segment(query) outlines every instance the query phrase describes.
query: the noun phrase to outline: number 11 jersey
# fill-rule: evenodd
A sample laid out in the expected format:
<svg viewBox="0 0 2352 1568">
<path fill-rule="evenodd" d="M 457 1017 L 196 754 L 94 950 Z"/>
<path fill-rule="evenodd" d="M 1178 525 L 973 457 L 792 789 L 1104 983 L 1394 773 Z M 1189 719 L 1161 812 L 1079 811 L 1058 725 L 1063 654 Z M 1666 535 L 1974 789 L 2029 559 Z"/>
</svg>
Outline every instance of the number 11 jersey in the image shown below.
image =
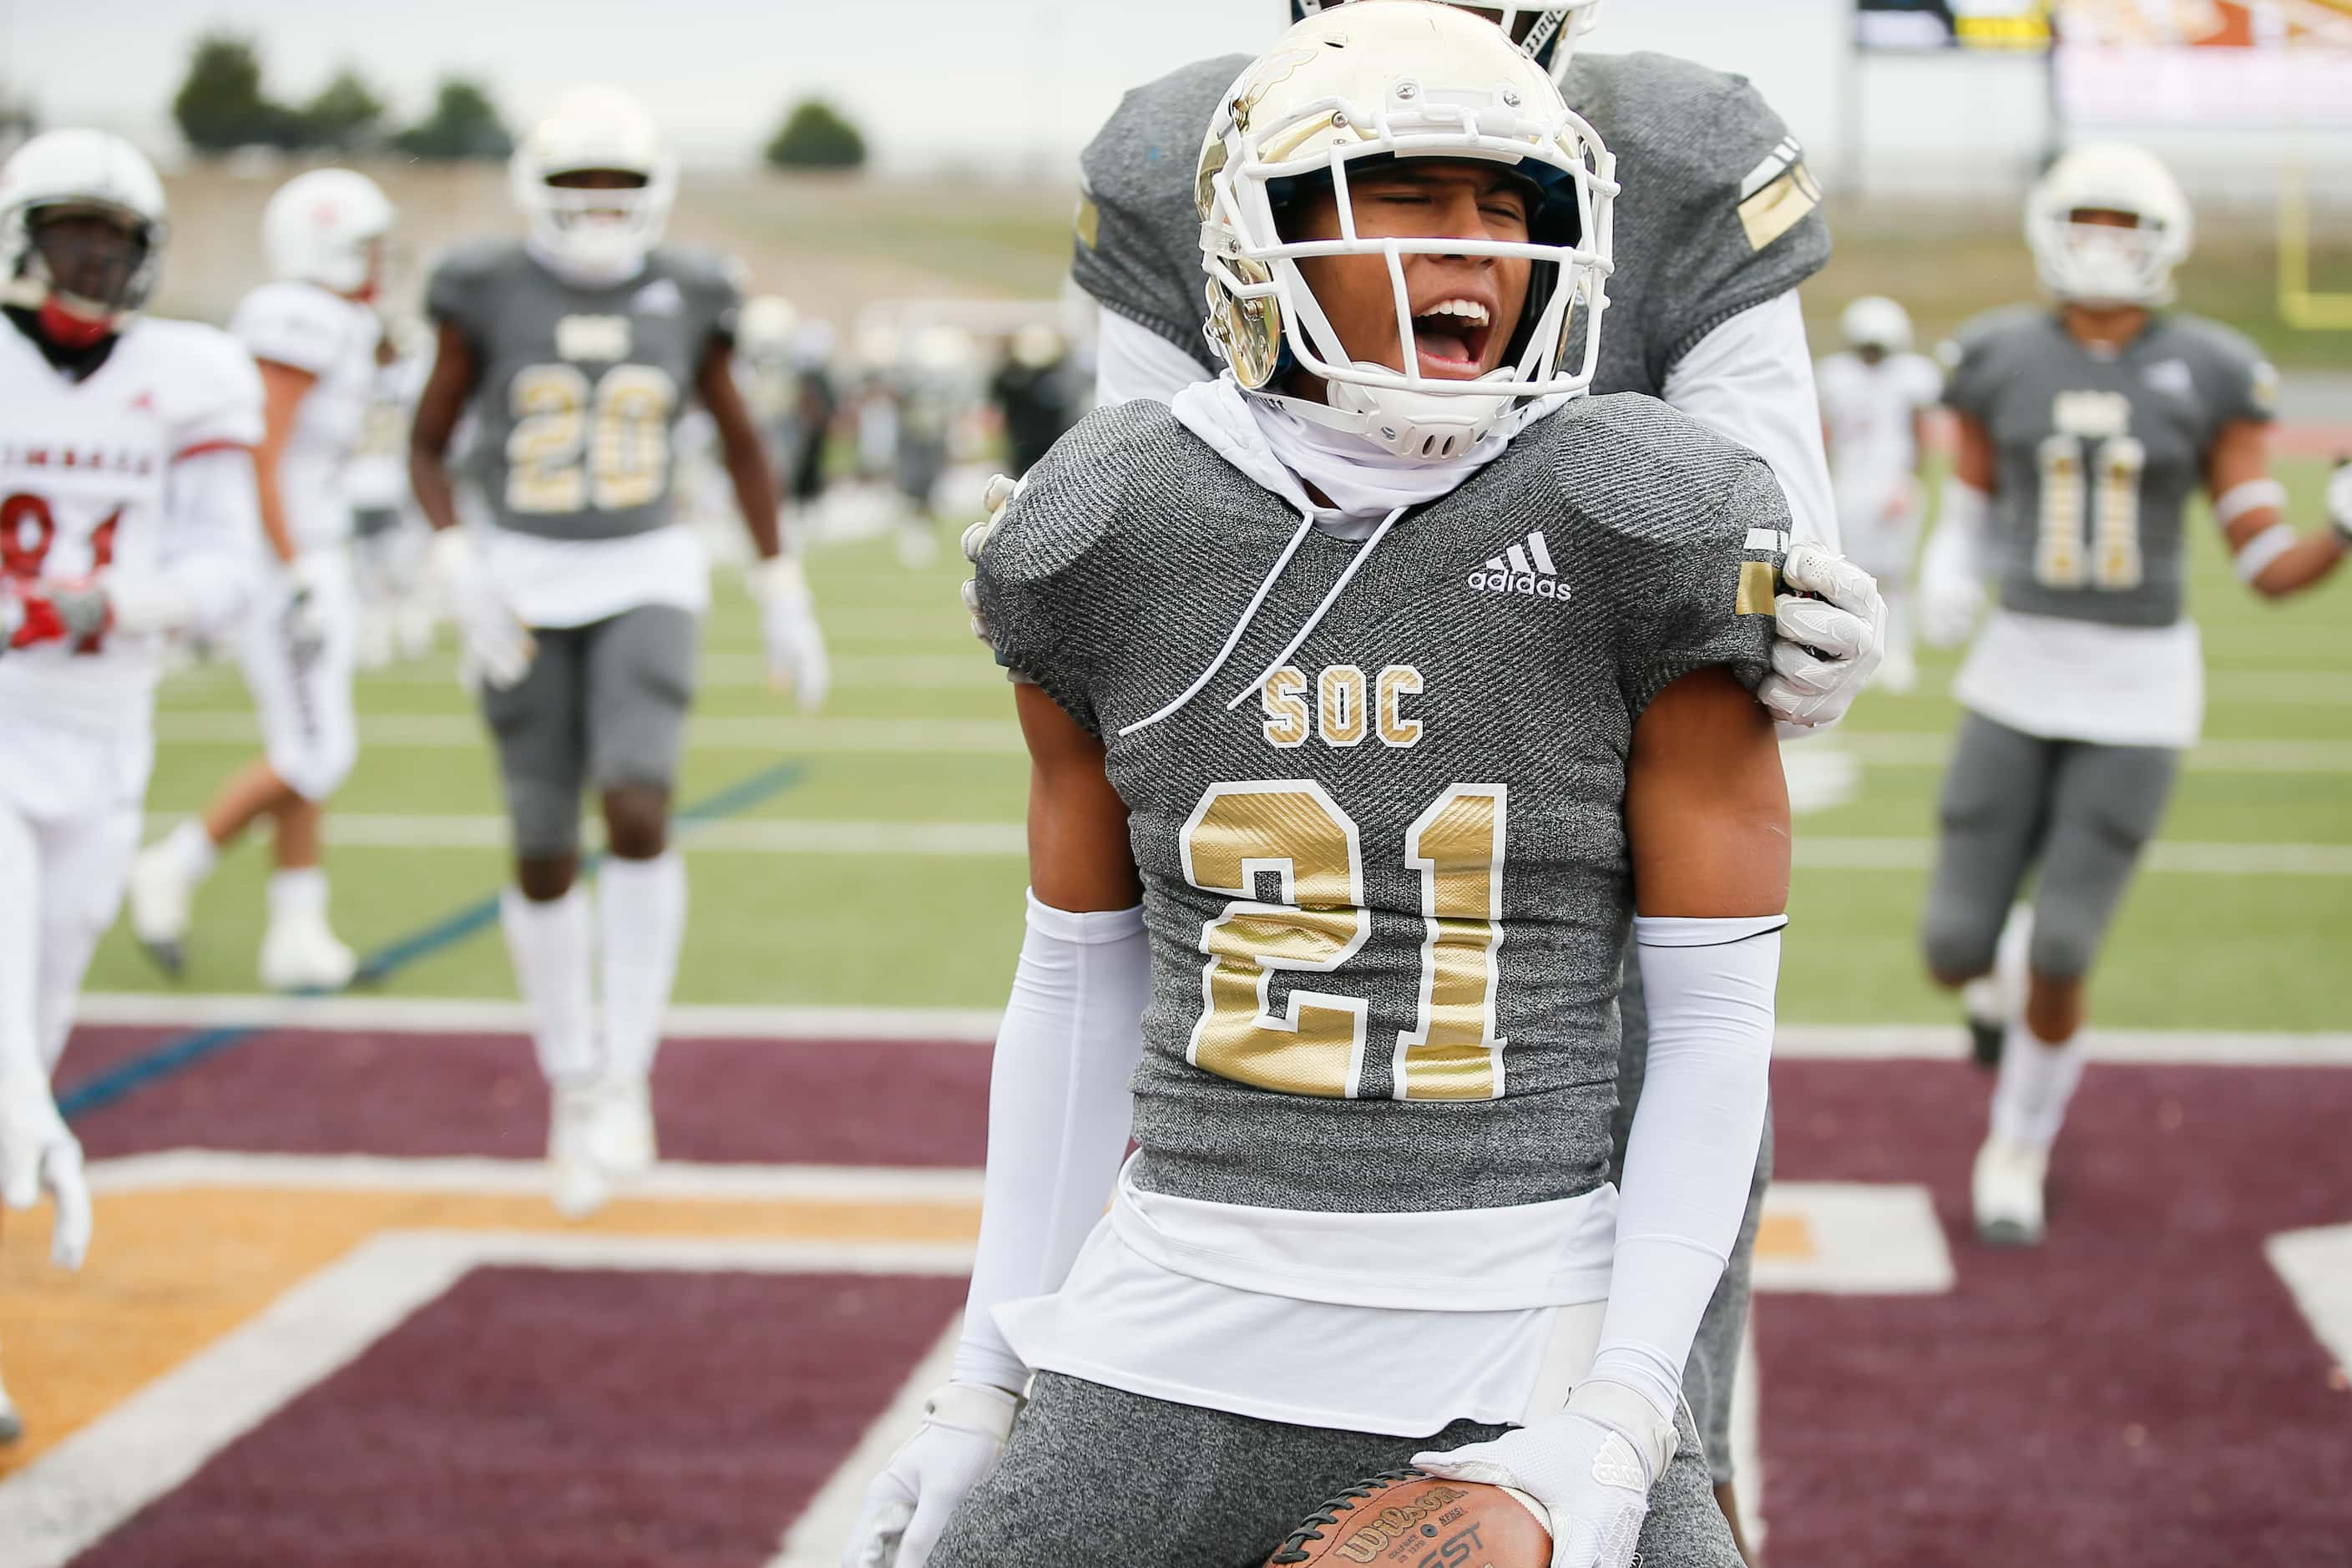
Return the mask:
<svg viewBox="0 0 2352 1568">
<path fill-rule="evenodd" d="M 2076 342 L 2048 307 L 2017 307 L 1983 316 L 1965 326 L 1943 353 L 1950 372 L 1945 402 L 1986 426 L 1997 452 L 1991 572 L 2002 608 L 2025 614 L 2126 626 L 2168 626 L 2184 615 L 2186 503 L 2204 481 L 2205 457 L 2224 426 L 2238 421 L 2271 419 L 2276 376 L 2250 342 L 2215 323 L 2175 312 L 2154 316 L 2139 337 L 2116 353 L 2097 353 Z"/>
</svg>

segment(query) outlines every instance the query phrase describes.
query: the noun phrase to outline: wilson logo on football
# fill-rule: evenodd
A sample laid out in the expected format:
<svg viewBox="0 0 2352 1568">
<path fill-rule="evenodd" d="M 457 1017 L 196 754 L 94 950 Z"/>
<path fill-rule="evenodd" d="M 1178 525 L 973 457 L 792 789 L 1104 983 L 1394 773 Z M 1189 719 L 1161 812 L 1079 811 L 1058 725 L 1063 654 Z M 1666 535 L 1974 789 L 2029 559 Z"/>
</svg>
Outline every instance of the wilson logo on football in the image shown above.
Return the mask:
<svg viewBox="0 0 2352 1568">
<path fill-rule="evenodd" d="M 1483 567 L 1467 574 L 1467 585 L 1475 591 L 1534 597 L 1565 604 L 1571 596 L 1570 584 L 1560 579 L 1541 531 L 1531 532 L 1522 543 L 1511 545 L 1504 554 L 1488 560 Z"/>
</svg>

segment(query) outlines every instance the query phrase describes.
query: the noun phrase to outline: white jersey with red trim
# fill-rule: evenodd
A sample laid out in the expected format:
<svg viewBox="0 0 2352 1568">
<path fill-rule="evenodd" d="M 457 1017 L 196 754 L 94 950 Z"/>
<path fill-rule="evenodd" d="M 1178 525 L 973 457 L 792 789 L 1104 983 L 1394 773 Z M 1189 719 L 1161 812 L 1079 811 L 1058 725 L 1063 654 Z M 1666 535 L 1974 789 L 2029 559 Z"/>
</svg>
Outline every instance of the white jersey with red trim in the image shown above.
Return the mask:
<svg viewBox="0 0 2352 1568">
<path fill-rule="evenodd" d="M 317 378 L 302 398 L 278 462 L 276 477 L 280 501 L 298 550 L 339 549 L 347 543 L 353 526 L 346 471 L 362 434 L 375 390 L 380 321 L 370 308 L 308 282 L 277 281 L 257 287 L 238 305 L 229 330 L 257 361 L 281 363 Z"/>
<path fill-rule="evenodd" d="M 251 448 L 262 437 L 262 388 L 251 358 L 231 336 L 199 323 L 142 318 L 128 326 L 102 364 L 79 382 L 67 377 L 12 321 L 0 321 L 0 572 L 25 583 L 75 580 L 110 572 L 163 577 L 191 553 L 249 550 L 250 508 L 241 520 L 205 500 L 205 488 L 176 481 L 209 455 Z M 161 638 L 107 634 L 89 646 L 43 644 L 0 654 L 0 715 L 16 713 L 102 730 L 146 721 L 161 667 Z"/>
</svg>

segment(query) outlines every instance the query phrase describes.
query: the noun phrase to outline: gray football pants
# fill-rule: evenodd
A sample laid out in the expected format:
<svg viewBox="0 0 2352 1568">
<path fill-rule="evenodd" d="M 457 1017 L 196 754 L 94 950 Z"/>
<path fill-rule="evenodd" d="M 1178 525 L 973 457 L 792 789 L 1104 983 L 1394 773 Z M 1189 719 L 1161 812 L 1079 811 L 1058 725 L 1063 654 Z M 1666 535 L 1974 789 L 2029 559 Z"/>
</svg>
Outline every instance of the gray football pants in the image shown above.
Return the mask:
<svg viewBox="0 0 2352 1568">
<path fill-rule="evenodd" d="M 2069 980 L 2087 974 L 2143 849 L 2158 829 L 2179 772 L 2179 752 L 2170 748 L 2116 746 L 2037 739 L 1972 713 L 1963 722 L 1939 804 L 1940 846 L 1925 918 L 1923 943 L 1930 969 L 1942 975 L 1975 975 L 1991 968 L 2001 927 L 2029 868 L 2039 862 L 2029 963 L 2034 973 Z"/>
<path fill-rule="evenodd" d="M 960 1505 L 929 1561 L 933 1568 L 1066 1568 L 1097 1562 L 1162 1568 L 1259 1568 L 1308 1514 L 1348 1485 L 1407 1464 L 1414 1453 L 1490 1439 L 1505 1429 L 1459 1421 L 1431 1438 L 1396 1437 L 1280 1424 L 1131 1394 L 1082 1380 L 1040 1373 L 1000 1463 Z M 1741 1568 L 1685 1416 L 1681 1449 L 1651 1494 L 1652 1510 L 1641 1536 L 1639 1562 L 1646 1568 Z"/>
<path fill-rule="evenodd" d="M 1735 1479 L 1730 1429 L 1734 1389 L 1750 1301 L 1754 1255 L 1763 1201 L 1771 1178 L 1774 1145 L 1769 1103 L 1745 1211 L 1731 1256 L 1705 1311 L 1684 1374 L 1685 1397 L 1696 1421 L 1714 1482 L 1730 1484 Z M 1648 1037 L 1646 1002 L 1633 950 L 1629 946 L 1622 967 L 1620 995 L 1621 1034 L 1617 1106 L 1612 1117 L 1612 1180 L 1622 1183 L 1628 1137 L 1645 1079 Z"/>
<path fill-rule="evenodd" d="M 695 679 L 698 635 L 697 616 L 673 605 L 644 605 L 600 622 L 569 628 L 533 628 L 538 651 L 524 679 L 507 690 L 484 689 L 484 713 L 496 741 L 517 856 L 547 858 L 574 852 L 579 847 L 583 791 L 634 785 L 670 786 L 675 778 Z"/>
</svg>

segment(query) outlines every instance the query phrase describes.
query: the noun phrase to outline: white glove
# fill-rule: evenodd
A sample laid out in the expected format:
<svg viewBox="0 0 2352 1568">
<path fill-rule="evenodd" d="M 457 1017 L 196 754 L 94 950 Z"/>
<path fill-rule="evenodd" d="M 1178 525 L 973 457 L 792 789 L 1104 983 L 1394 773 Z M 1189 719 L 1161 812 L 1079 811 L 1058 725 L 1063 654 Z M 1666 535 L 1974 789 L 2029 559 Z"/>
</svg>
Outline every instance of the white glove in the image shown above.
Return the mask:
<svg viewBox="0 0 2352 1568">
<path fill-rule="evenodd" d="M 432 569 L 458 634 L 460 646 L 460 682 L 470 688 L 484 684 L 501 691 L 518 684 L 526 677 L 537 649 L 529 631 L 499 593 L 461 527 L 436 531 L 432 543 Z"/>
<path fill-rule="evenodd" d="M 965 530 L 960 543 L 966 560 L 977 567 L 991 533 L 1001 521 L 1006 509 L 1020 493 L 1024 482 L 999 473 L 989 479 L 982 495 L 983 519 Z M 992 643 L 991 636 L 981 613 L 976 577 L 961 583 L 960 593 L 970 617 L 971 631 L 982 644 Z"/>
<path fill-rule="evenodd" d="M 830 686 L 829 659 L 813 598 L 797 556 L 781 554 L 751 564 L 746 579 L 759 608 L 771 684 L 793 692 L 803 711 L 822 706 Z"/>
<path fill-rule="evenodd" d="M 1676 1433 L 1638 1393 L 1611 1383 L 1589 1382 L 1578 1387 L 1561 1414 L 1488 1442 L 1414 1456 L 1413 1466 L 1439 1478 L 1507 1486 L 1533 1499 L 1545 1511 L 1554 1543 L 1550 1568 L 1629 1568 L 1634 1562 L 1652 1489 L 1679 1446 Z"/>
<path fill-rule="evenodd" d="M 996 1466 L 1022 1402 L 1016 1395 L 986 1384 L 951 1382 L 938 1391 L 927 1404 L 925 1421 L 867 1489 L 842 1560 L 843 1568 L 924 1568 L 955 1508 Z"/>
<path fill-rule="evenodd" d="M 10 1209 L 29 1209 L 37 1205 L 45 1188 L 55 1205 L 51 1258 L 56 1267 L 79 1270 L 90 1243 L 92 1215 L 80 1147 L 60 1117 L 46 1079 L 37 1073 L 16 1070 L 0 1079 L 0 1195 Z"/>
<path fill-rule="evenodd" d="M 1799 542 L 1790 551 L 1782 570 L 1783 580 L 1794 592 L 1777 596 L 1772 671 L 1759 690 L 1759 698 L 1776 719 L 1805 729 L 1832 724 L 1843 717 L 1876 671 L 1885 656 L 1887 611 L 1874 578 L 1844 558 L 1811 542 Z"/>
<path fill-rule="evenodd" d="M 2352 458 L 2339 460 L 2324 492 L 2324 504 L 2329 522 L 2347 544 L 2352 544 Z"/>
</svg>

